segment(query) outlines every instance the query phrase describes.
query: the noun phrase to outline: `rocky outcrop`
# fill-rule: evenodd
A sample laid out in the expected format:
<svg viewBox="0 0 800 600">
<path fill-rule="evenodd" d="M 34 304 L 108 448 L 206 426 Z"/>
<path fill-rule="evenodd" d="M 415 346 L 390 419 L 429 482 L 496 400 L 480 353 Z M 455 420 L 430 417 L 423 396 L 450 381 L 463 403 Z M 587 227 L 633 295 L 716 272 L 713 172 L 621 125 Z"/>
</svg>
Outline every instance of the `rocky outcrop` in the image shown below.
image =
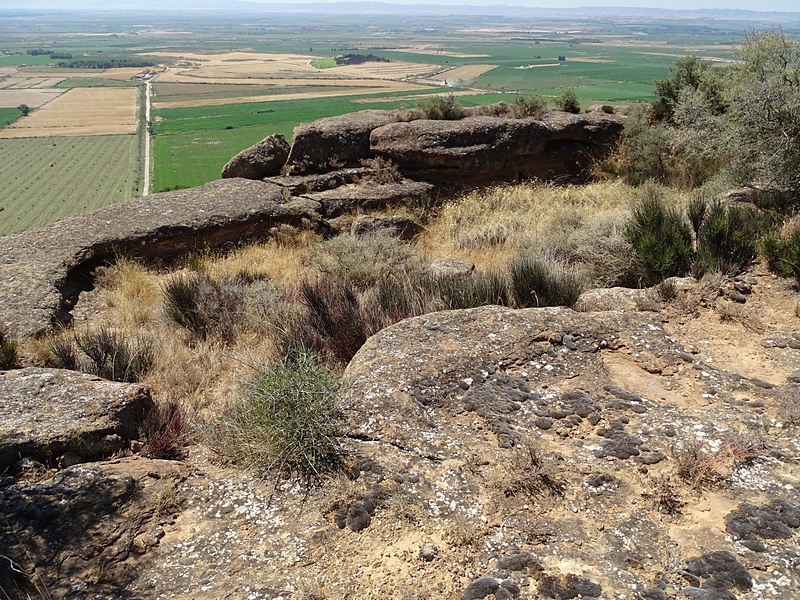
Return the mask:
<svg viewBox="0 0 800 600">
<path fill-rule="evenodd" d="M 287 174 L 300 175 L 359 165 L 361 160 L 373 157 L 370 148 L 370 134 L 374 129 L 398 120 L 393 111 L 368 110 L 326 118 L 296 127 L 293 133 L 292 147 L 285 168 Z"/>
<path fill-rule="evenodd" d="M 449 121 L 420 120 L 391 124 L 375 129 L 370 136 L 370 149 L 374 154 L 392 160 L 404 175 L 413 179 L 462 184 L 476 184 L 499 180 L 534 178 L 550 179 L 560 177 L 581 178 L 593 159 L 602 154 L 616 141 L 622 129 L 622 119 L 598 113 L 575 115 L 555 112 L 547 114 L 542 120 L 495 117 L 472 117 Z"/>
<path fill-rule="evenodd" d="M 278 134 L 269 136 L 260 142 L 244 150 L 233 157 L 223 168 L 221 174 L 222 178 L 233 178 L 262 179 L 266 177 L 278 175 L 288 159 L 290 148 L 283 135 Z"/>
<path fill-rule="evenodd" d="M 334 218 L 348 212 L 353 212 L 357 210 L 373 210 L 410 203 L 434 192 L 434 186 L 430 183 L 411 181 L 405 181 L 396 183 L 380 184 L 367 182 L 359 185 L 347 185 L 333 189 L 305 194 L 300 197 L 319 203 L 321 207 L 320 213 L 326 218 Z"/>
<path fill-rule="evenodd" d="M 0 321 L 16 339 L 39 334 L 70 318 L 69 312 L 80 291 L 91 286 L 90 270 L 122 253 L 134 257 L 167 259 L 205 246 L 216 246 L 267 237 L 269 228 L 281 223 L 296 224 L 320 222 L 319 204 L 309 199 L 285 197 L 282 188 L 274 184 L 243 179 L 229 179 L 214 182 L 197 188 L 157 194 L 120 203 L 86 214 L 60 220 L 39 229 L 0 238 Z"/>
<path fill-rule="evenodd" d="M 59 465 L 103 458 L 129 447 L 131 440 L 139 439 L 139 433 L 145 417 L 154 406 L 149 390 L 142 385 L 111 382 L 94 376 L 71 371 L 35 368 L 0 372 L 0 472 L 18 471 L 22 462 L 32 460 L 47 465 Z"/>
<path fill-rule="evenodd" d="M 189 472 L 183 464 L 166 461 L 129 458 L 103 463 L 90 463 L 69 467 L 42 481 L 5 483 L 0 488 L 0 583 L 4 598 L 15 600 L 29 598 L 131 598 L 126 588 L 137 572 L 127 563 L 134 557 L 140 558 L 157 548 L 184 501 L 180 488 Z"/>
</svg>

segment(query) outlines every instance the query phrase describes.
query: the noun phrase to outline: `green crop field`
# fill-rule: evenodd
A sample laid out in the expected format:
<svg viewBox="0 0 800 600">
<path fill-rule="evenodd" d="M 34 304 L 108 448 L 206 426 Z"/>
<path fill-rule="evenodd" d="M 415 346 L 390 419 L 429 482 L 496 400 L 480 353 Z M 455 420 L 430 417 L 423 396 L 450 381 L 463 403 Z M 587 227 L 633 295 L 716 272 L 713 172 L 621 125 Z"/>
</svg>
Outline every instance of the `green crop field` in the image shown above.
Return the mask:
<svg viewBox="0 0 800 600">
<path fill-rule="evenodd" d="M 17 108 L 0 108 L 0 128 L 4 127 L 8 125 L 14 121 L 22 115 L 21 111 Z"/>
<path fill-rule="evenodd" d="M 0 139 L 0 189 L 5 190 L 0 197 L 0 236 L 43 225 L 61 217 L 81 213 L 136 196 L 139 179 L 139 144 L 137 135 L 116 135 L 110 136 Z"/>
<path fill-rule="evenodd" d="M 393 94 L 399 96 L 398 100 L 376 101 L 367 96 L 278 101 L 158 110 L 154 113 L 160 120 L 154 127 L 153 155 L 154 159 L 152 192 L 200 185 L 219 178 L 222 167 L 235 154 L 271 134 L 282 134 L 290 141 L 293 130 L 297 125 L 325 117 L 374 108 L 393 109 L 403 104 L 415 104 L 401 98 L 406 94 Z M 498 102 L 502 100 L 513 101 L 513 96 L 498 94 L 459 97 L 459 102 L 466 106 Z M 392 97 L 391 93 L 380 97 Z M 355 99 L 367 100 L 358 103 Z"/>
</svg>

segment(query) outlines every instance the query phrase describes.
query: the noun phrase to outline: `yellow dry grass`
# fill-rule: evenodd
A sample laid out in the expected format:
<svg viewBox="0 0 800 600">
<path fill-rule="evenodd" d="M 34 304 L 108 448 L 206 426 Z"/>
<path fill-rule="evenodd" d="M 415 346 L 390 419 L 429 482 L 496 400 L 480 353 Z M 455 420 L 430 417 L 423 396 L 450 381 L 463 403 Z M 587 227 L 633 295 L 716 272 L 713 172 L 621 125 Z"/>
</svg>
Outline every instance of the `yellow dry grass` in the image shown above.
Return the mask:
<svg viewBox="0 0 800 600">
<path fill-rule="evenodd" d="M 14 76 L 0 82 L 0 89 L 39 89 L 52 88 L 65 79 L 61 77 L 38 77 Z"/>
<path fill-rule="evenodd" d="M 280 87 L 276 88 L 276 94 L 252 96 L 242 96 L 226 98 L 212 98 L 172 101 L 157 101 L 152 104 L 157 108 L 176 108 L 202 106 L 213 106 L 238 103 L 309 99 L 325 97 L 336 97 L 369 94 L 379 92 L 392 92 L 415 91 L 428 88 L 415 84 L 386 81 L 375 87 L 371 81 L 369 87 L 350 87 L 364 82 L 344 80 L 335 82 L 329 91 L 321 91 L 280 94 Z M 328 83 L 318 82 L 314 85 L 328 85 Z M 394 100 L 390 98 L 386 101 Z"/>
<path fill-rule="evenodd" d="M 138 88 L 74 88 L 24 118 L 18 120 L 10 126 L 0 132 L 0 137 L 9 138 L 29 137 L 106 135 L 135 133 L 137 128 L 137 110 Z"/>
<path fill-rule="evenodd" d="M 22 104 L 26 104 L 32 108 L 39 108 L 63 94 L 66 90 L 58 89 L 0 89 L 0 108 L 14 108 Z"/>
<path fill-rule="evenodd" d="M 431 77 L 431 79 L 439 81 L 468 80 L 475 78 L 498 67 L 497 65 L 479 64 L 473 65 L 466 65 L 454 68 Z"/>
</svg>

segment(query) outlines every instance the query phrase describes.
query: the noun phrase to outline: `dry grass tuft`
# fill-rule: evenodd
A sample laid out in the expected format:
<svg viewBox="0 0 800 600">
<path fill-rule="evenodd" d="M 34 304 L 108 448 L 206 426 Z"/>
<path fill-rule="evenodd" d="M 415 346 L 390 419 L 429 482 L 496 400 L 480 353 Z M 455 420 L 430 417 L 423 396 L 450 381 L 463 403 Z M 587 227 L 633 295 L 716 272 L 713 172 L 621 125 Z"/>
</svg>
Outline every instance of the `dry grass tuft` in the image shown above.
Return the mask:
<svg viewBox="0 0 800 600">
<path fill-rule="evenodd" d="M 704 489 L 718 482 L 723 479 L 726 465 L 725 457 L 718 452 L 713 452 L 701 441 L 694 440 L 688 442 L 681 448 L 674 451 L 673 457 L 676 474 L 689 484 L 694 489 Z"/>
</svg>

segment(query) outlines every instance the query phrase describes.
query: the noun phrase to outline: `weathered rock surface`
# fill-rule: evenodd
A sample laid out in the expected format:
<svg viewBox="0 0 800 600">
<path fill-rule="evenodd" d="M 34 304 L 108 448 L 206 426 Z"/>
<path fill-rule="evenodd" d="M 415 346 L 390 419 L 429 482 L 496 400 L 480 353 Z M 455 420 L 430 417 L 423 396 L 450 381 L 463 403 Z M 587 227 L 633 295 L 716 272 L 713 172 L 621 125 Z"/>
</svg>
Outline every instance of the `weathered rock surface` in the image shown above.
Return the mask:
<svg viewBox="0 0 800 600">
<path fill-rule="evenodd" d="M 285 169 L 291 176 L 331 170 L 337 168 L 358 166 L 360 160 L 372 157 L 370 150 L 370 135 L 373 130 L 383 125 L 394 122 L 397 118 L 393 111 L 368 110 L 339 116 L 326 118 L 296 127 L 293 133 L 292 147 Z"/>
<path fill-rule="evenodd" d="M 285 198 L 280 187 L 273 184 L 239 178 L 218 181 L 196 188 L 163 193 L 124 202 L 82 215 L 59 220 L 39 229 L 0 238 L 0 324 L 5 325 L 14 337 L 21 338 L 42 333 L 58 322 L 69 319 L 69 311 L 78 293 L 92 284 L 87 277 L 90 270 L 121 253 L 132 257 L 167 258 L 209 245 L 214 246 L 256 238 L 267 238 L 269 228 L 281 223 L 299 224 L 304 220 L 314 222 L 319 220 L 319 204 L 309 199 Z"/>
<path fill-rule="evenodd" d="M 407 241 L 411 240 L 422 232 L 423 228 L 419 223 L 410 217 L 399 215 L 393 215 L 391 216 L 360 216 L 353 223 L 351 227 L 351 234 L 355 237 L 360 237 L 380 232 L 386 232 L 394 236 Z"/>
<path fill-rule="evenodd" d="M 328 190 L 305 194 L 300 197 L 319 203 L 322 215 L 326 218 L 334 218 L 344 213 L 358 209 L 371 210 L 390 206 L 401 205 L 406 202 L 411 202 L 433 192 L 433 185 L 423 182 L 406 181 L 397 183 L 385 184 L 367 183 L 360 185 L 348 185 Z"/>
<path fill-rule="evenodd" d="M 235 155 L 223 168 L 221 174 L 222 178 L 234 178 L 261 179 L 271 176 L 278 175 L 288 159 L 290 147 L 282 134 L 274 134 Z"/>
<path fill-rule="evenodd" d="M 406 177 L 418 180 L 470 184 L 506 179 L 570 177 L 581 178 L 589 162 L 614 144 L 622 130 L 621 118 L 599 113 L 576 115 L 554 112 L 546 115 L 542 120 L 495 117 L 471 117 L 449 121 L 421 120 L 393 123 L 375 129 L 370 136 L 370 149 L 376 155 L 392 160 Z"/>
<path fill-rule="evenodd" d="M 61 598 L 132 598 L 127 588 L 135 573 L 127 563 L 132 557 L 140 557 L 156 548 L 168 529 L 174 524 L 174 516 L 184 501 L 180 488 L 189 471 L 183 464 L 166 461 L 129 458 L 103 463 L 90 463 L 73 466 L 58 472 L 52 478 L 37 482 L 4 482 L 0 487 L 0 588 L 13 600 L 34 597 Z"/>
<path fill-rule="evenodd" d="M 149 390 L 142 385 L 111 382 L 90 375 L 64 370 L 32 368 L 0 372 L 0 472 L 6 472 L 22 459 L 31 459 L 54 466 L 68 452 L 72 460 L 83 461 L 101 459 L 129 447 L 130 441 L 139 438 L 139 430 L 146 415 L 154 406 Z"/>
</svg>

